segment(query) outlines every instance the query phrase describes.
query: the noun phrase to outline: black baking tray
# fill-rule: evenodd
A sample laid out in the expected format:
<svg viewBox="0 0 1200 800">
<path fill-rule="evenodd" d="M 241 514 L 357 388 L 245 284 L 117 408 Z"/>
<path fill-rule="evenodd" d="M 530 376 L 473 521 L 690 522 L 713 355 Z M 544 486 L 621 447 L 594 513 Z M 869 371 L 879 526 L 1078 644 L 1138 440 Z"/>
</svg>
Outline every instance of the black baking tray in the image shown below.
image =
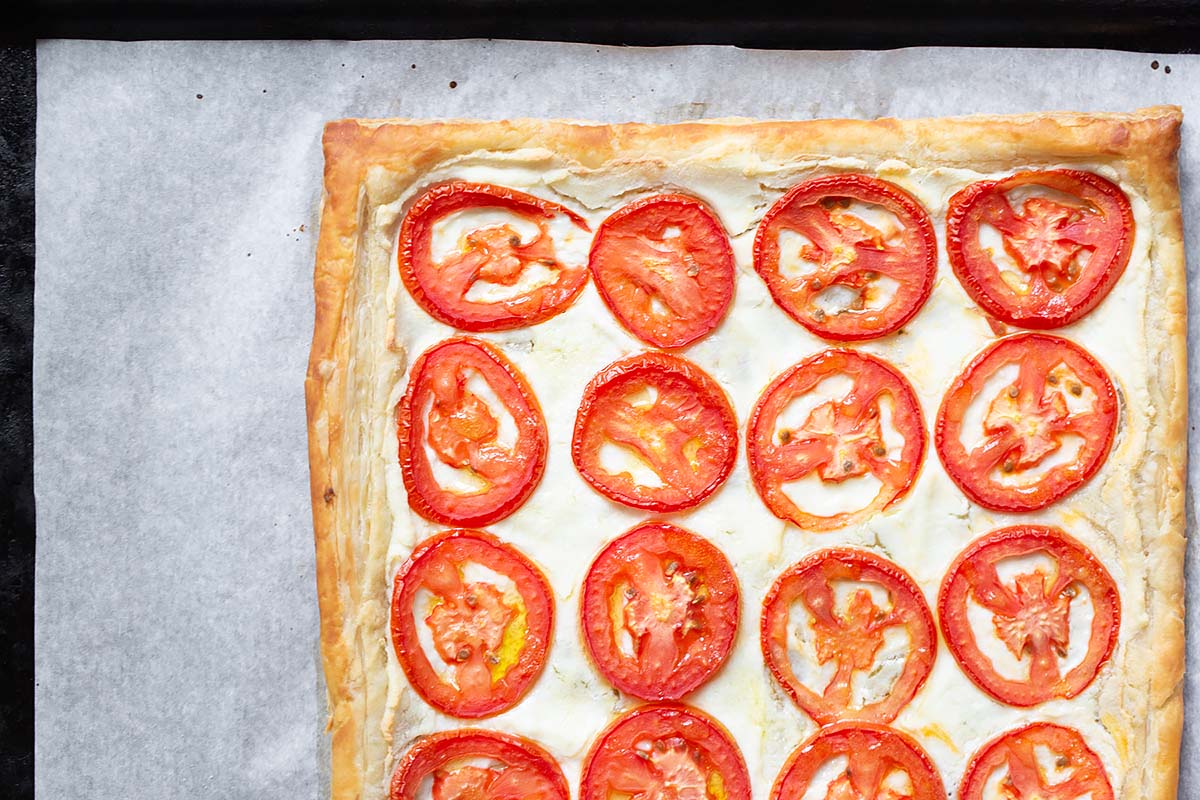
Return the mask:
<svg viewBox="0 0 1200 800">
<path fill-rule="evenodd" d="M 852 3 L 734 3 L 547 0 L 439 0 L 339 3 L 294 0 L 122 1 L 41 0 L 24 21 L 7 20 L 0 32 L 0 487 L 0 629 L 4 634 L 0 656 L 9 688 L 0 717 L 0 783 L 6 797 L 33 798 L 33 587 L 35 528 L 32 464 L 32 358 L 34 269 L 35 43 L 36 38 L 147 39 L 320 39 L 497 38 L 572 41 L 617 45 L 722 44 L 769 49 L 883 49 L 924 45 L 1109 48 L 1158 54 L 1194 52 L 1200 47 L 1200 0 L 1012 1 Z"/>
</svg>

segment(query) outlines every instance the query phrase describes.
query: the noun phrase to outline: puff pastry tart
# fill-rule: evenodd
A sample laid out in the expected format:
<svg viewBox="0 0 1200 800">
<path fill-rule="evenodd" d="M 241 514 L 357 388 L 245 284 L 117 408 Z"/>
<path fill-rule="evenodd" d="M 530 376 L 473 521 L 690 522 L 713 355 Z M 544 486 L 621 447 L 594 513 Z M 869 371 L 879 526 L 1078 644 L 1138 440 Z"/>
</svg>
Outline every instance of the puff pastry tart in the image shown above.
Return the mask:
<svg viewBox="0 0 1200 800">
<path fill-rule="evenodd" d="M 1168 800 L 1175 797 L 1182 718 L 1186 303 L 1176 158 L 1181 113 L 1165 106 L 1127 114 L 1058 114 L 903 121 L 709 121 L 672 125 L 342 119 L 325 126 L 324 200 L 315 276 L 316 324 L 306 385 L 319 599 L 335 800 L 1035 800 Z"/>
</svg>

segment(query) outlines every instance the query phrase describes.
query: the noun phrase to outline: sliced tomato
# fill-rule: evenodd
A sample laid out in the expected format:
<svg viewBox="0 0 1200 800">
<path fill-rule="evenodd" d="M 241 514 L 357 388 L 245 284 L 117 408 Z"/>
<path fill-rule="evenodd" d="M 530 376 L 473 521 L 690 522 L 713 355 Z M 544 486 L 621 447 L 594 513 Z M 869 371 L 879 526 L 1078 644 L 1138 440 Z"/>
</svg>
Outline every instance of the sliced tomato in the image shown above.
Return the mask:
<svg viewBox="0 0 1200 800">
<path fill-rule="evenodd" d="M 640 339 L 653 346 L 663 348 L 683 347 L 710 333 L 723 319 L 734 292 L 735 262 L 728 236 L 715 213 L 697 199 L 678 194 L 663 194 L 643 198 L 618 209 L 599 226 L 589 255 L 589 266 L 602 298 L 621 324 Z"/>
<path fill-rule="evenodd" d="M 913 579 L 900 567 L 868 552 L 843 547 L 816 551 L 783 573 L 770 589 L 764 601 L 760 640 L 766 662 L 775 678 L 801 708 L 821 725 L 847 719 L 884 723 L 892 721 L 922 687 L 932 668 L 936 653 L 937 635 L 932 616 L 921 592 Z M 879 657 L 888 629 L 900 629 L 907 636 L 908 650 L 899 674 L 883 697 L 873 702 L 859 703 L 853 698 L 854 677 L 884 666 Z M 792 666 L 793 657 L 789 643 L 803 622 L 791 619 L 793 609 L 807 613 L 810 634 L 799 638 L 811 640 L 818 666 L 833 665 L 833 674 L 823 687 L 811 688 L 801 681 Z M 877 605 L 868 587 L 858 586 L 839 609 L 837 586 L 848 583 L 866 584 L 880 589 L 888 596 L 884 608 Z"/>
<path fill-rule="evenodd" d="M 796 364 L 774 380 L 763 392 L 751 413 L 747 436 L 747 449 L 751 476 L 759 494 L 773 514 L 806 530 L 824 531 L 852 524 L 893 505 L 907 493 L 915 481 L 924 458 L 926 435 L 919 402 L 913 389 L 897 369 L 878 358 L 849 350 L 827 350 Z M 825 515 L 803 509 L 784 492 L 785 485 L 815 473 L 825 485 L 835 486 L 849 479 L 871 475 L 880 483 L 875 497 L 861 509 Z M 853 383 L 842 397 L 816 404 L 800 427 L 783 427 L 779 419 L 794 401 L 814 392 L 825 380 L 846 377 Z M 887 421 L 903 441 L 898 447 L 888 440 Z"/>
<path fill-rule="evenodd" d="M 1114 794 L 1101 760 L 1089 747 L 1079 732 L 1071 728 L 1044 722 L 1031 724 L 1004 734 L 990 741 L 974 755 L 968 765 L 959 789 L 959 800 L 985 800 L 985 788 L 998 774 L 1003 773 L 997 786 L 1001 800 L 1076 800 L 1085 796 L 1093 800 L 1113 800 Z M 1039 758 L 1039 750 L 1045 754 L 1045 760 Z"/>
<path fill-rule="evenodd" d="M 919 311 L 931 293 L 936 273 L 936 235 L 927 213 L 916 200 L 896 185 L 860 174 L 839 174 L 812 179 L 791 188 L 767 211 L 756 232 L 753 264 L 779 306 L 794 319 L 817 336 L 839 341 L 863 340 L 884 336 L 901 328 Z M 785 266 L 787 262 L 809 262 L 809 269 Z M 794 243 L 780 241 L 785 234 L 796 236 Z M 873 209 L 868 222 L 859 208 Z M 881 224 L 876 217 L 888 220 Z"/>
<path fill-rule="evenodd" d="M 945 800 L 946 796 L 941 777 L 929 757 L 915 740 L 903 733 L 880 725 L 863 722 L 844 722 L 821 728 L 816 734 L 792 753 L 775 782 L 769 800 L 792 800 L 796 798 L 823 798 L 827 800 Z M 818 773 L 822 767 L 835 759 L 845 759 L 845 768 L 831 775 L 824 794 L 808 793 L 820 785 L 813 782 L 822 778 Z"/>
<path fill-rule="evenodd" d="M 467 331 L 497 331 L 532 325 L 556 315 L 570 305 L 584 287 L 588 274 L 586 264 L 564 264 L 551 234 L 550 223 L 559 216 L 581 231 L 589 231 L 589 226 L 578 214 L 559 204 L 502 186 L 455 181 L 435 186 L 417 199 L 405 216 L 399 231 L 398 259 L 400 276 L 413 298 L 427 313 L 445 324 Z M 512 222 L 486 222 L 462 235 L 455 252 L 436 261 L 433 246 L 436 225 L 457 213 L 498 209 L 535 226 L 537 231 L 527 240 Z M 490 298 L 484 289 L 489 286 L 496 290 Z"/>
<path fill-rule="evenodd" d="M 391 779 L 389 800 L 413 800 L 430 796 L 422 793 L 423 783 L 432 780 L 432 800 L 569 800 L 569 788 L 560 768 L 549 753 L 535 743 L 517 736 L 486 730 L 462 729 L 422 736 L 400 761 Z"/>
<path fill-rule="evenodd" d="M 419 545 L 395 577 L 391 611 L 391 635 L 397 659 L 417 693 L 437 710 L 463 719 L 491 716 L 516 705 L 543 669 L 553 628 L 554 606 L 550 585 L 542 573 L 519 551 L 486 532 L 458 529 L 436 534 Z M 423 647 L 419 624 L 426 627 L 439 667 Z M 488 578 L 467 573 L 472 565 L 491 571 Z"/>
<path fill-rule="evenodd" d="M 693 533 L 666 523 L 645 523 L 609 543 L 592 564 L 585 579 L 581 607 L 581 625 L 592 660 L 608 681 L 624 692 L 646 700 L 680 699 L 707 681 L 724 664 L 732 646 L 741 614 L 738 583 L 730 562 L 717 547 Z"/>
<path fill-rule="evenodd" d="M 1002 338 L 975 357 L 946 393 L 937 418 L 935 437 L 936 449 L 951 478 L 970 499 L 987 508 L 1004 511 L 1030 511 L 1045 508 L 1085 484 L 1105 461 L 1115 436 L 1118 406 L 1116 392 L 1106 372 L 1088 352 L 1070 341 L 1049 335 L 1028 333 Z M 1066 445 L 1079 445 L 1072 458 L 1063 459 L 1059 451 Z M 971 415 L 971 408 L 978 403 L 987 403 L 986 412 Z M 982 430 L 968 430 L 972 418 L 982 421 Z"/>
<path fill-rule="evenodd" d="M 622 715 L 599 736 L 586 757 L 582 769 L 580 800 L 611 800 L 618 797 L 634 800 L 749 800 L 751 793 L 749 775 L 742 756 L 731 736 L 719 723 L 696 709 L 676 704 L 652 704 L 640 706 Z"/>
<path fill-rule="evenodd" d="M 1023 171 L 1004 179 L 976 182 L 951 197 L 947 217 L 947 245 L 950 264 L 967 293 L 989 314 L 1009 324 L 1036 329 L 1058 328 L 1082 318 L 1106 297 L 1127 266 L 1136 230 L 1129 200 L 1118 186 L 1097 174 L 1076 170 Z M 981 239 L 981 234 L 990 228 L 999 238 L 1004 257 Z"/>
<path fill-rule="evenodd" d="M 664 353 L 648 352 L 620 360 L 603 369 L 587 386 L 577 414 L 572 444 L 572 459 L 583 478 L 600 493 L 617 502 L 656 512 L 676 511 L 696 505 L 712 494 L 726 480 L 737 456 L 737 421 L 727 396 L 715 380 L 691 362 Z M 640 482 L 628 469 L 614 472 L 604 467 L 602 450 L 613 445 L 639 461 L 659 479 L 657 485 Z"/>
<path fill-rule="evenodd" d="M 999 701 L 1013 706 L 1030 707 L 1051 699 L 1076 697 L 1089 686 L 1116 646 L 1120 623 L 1120 598 L 1116 584 L 1101 562 L 1083 545 L 1055 527 L 1024 525 L 999 529 L 974 542 L 952 563 L 939 592 L 938 610 L 944 638 L 960 667 L 979 688 Z M 1093 611 L 1085 656 L 1077 664 L 1063 672 L 1070 641 L 1072 601 L 1085 590 Z M 1025 676 L 1003 676 L 979 645 L 981 635 L 997 638 L 1027 672 Z M 1035 565 L 1009 579 L 1001 578 L 998 564 L 1036 556 L 1048 560 L 1052 566 Z M 974 604 L 992 615 L 992 630 L 981 634 L 970 625 L 969 610 Z"/>
<path fill-rule="evenodd" d="M 399 458 L 410 507 L 424 518 L 447 525 L 486 525 L 510 515 L 523 504 L 542 478 L 548 445 L 546 427 L 539 404 L 523 375 L 496 349 L 481 340 L 463 337 L 447 340 L 422 353 L 413 366 L 405 394 L 397 408 Z M 447 471 L 456 470 L 464 484 L 461 488 L 441 484 L 434 470 L 433 458 Z M 507 444 L 501 437 L 500 414 L 505 411 L 515 423 L 516 441 Z M 472 388 L 472 378 L 482 379 L 504 408 L 489 407 L 488 400 Z"/>
</svg>

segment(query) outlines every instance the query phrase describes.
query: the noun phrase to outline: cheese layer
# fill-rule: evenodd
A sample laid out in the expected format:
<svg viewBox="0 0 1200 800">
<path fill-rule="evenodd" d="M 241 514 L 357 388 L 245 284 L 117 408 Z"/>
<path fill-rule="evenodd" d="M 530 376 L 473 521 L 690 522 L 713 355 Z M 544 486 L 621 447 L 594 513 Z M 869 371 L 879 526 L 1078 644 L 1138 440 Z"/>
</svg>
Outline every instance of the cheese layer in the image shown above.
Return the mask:
<svg viewBox="0 0 1200 800">
<path fill-rule="evenodd" d="M 587 219 L 593 231 L 608 214 L 625 203 L 660 191 L 682 191 L 704 200 L 719 216 L 731 238 L 737 262 L 736 292 L 728 314 L 714 333 L 680 352 L 712 375 L 728 392 L 739 421 L 739 458 L 726 484 L 698 508 L 664 517 L 716 543 L 734 564 L 742 591 L 742 625 L 727 664 L 712 680 L 685 700 L 717 718 L 735 737 L 751 774 L 755 800 L 765 799 L 787 755 L 817 727 L 776 685 L 764 665 L 758 638 L 763 596 L 780 572 L 813 550 L 838 545 L 861 547 L 896 562 L 913 576 L 933 610 L 943 573 L 965 545 L 995 528 L 1020 522 L 1057 525 L 1092 549 L 1121 588 L 1122 620 L 1117 652 L 1081 697 L 1018 710 L 983 695 L 961 672 L 942 640 L 927 684 L 892 724 L 919 740 L 937 766 L 952 798 L 969 757 L 991 737 L 1028 722 L 1045 720 L 1076 727 L 1104 762 L 1118 797 L 1130 764 L 1120 731 L 1134 727 L 1120 695 L 1125 654 L 1148 630 L 1141 529 L 1126 500 L 1146 447 L 1147 426 L 1154 413 L 1147 387 L 1145 310 L 1153 233 L 1146 201 L 1107 165 L 1063 165 L 1097 171 L 1122 185 L 1133 206 L 1137 232 L 1130 265 L 1107 299 L 1082 321 L 1055 332 L 1084 346 L 1108 370 L 1123 400 L 1116 442 L 1106 463 L 1088 485 L 1045 511 L 1020 516 L 993 512 L 970 504 L 943 469 L 930 440 L 919 478 L 909 495 L 891 509 L 852 527 L 825 533 L 807 533 L 772 516 L 750 484 L 744 449 L 745 426 L 753 404 L 772 379 L 795 362 L 830 346 L 795 323 L 777 307 L 751 264 L 755 227 L 768 207 L 791 185 L 819 174 L 861 171 L 900 185 L 928 210 L 938 235 L 938 273 L 931 297 L 919 314 L 897 334 L 854 346 L 895 364 L 917 390 L 929 430 L 945 390 L 969 360 L 996 336 L 959 284 L 945 259 L 945 212 L 950 196 L 974 181 L 1002 176 L 953 168 L 920 168 L 899 162 L 832 159 L 773 164 L 747 159 L 745 163 L 631 164 L 594 172 L 570 166 L 544 151 L 479 152 L 441 164 L 370 218 L 366 247 L 389 251 L 393 267 L 387 309 L 394 321 L 394 337 L 381 357 L 394 359 L 395 382 L 379 390 L 377 414 L 390 420 L 416 355 L 456 332 L 422 312 L 401 285 L 394 267 L 396 232 L 404 211 L 425 186 L 458 178 L 510 186 L 567 205 Z M 556 632 L 544 673 L 521 703 L 492 719 L 470 723 L 437 714 L 412 691 L 389 646 L 388 708 L 383 730 L 397 759 L 417 735 L 468 725 L 496 728 L 536 740 L 559 760 L 575 795 L 583 756 L 596 735 L 619 713 L 639 702 L 613 691 L 588 660 L 580 639 L 578 599 L 585 571 L 604 544 L 649 516 L 614 503 L 592 490 L 576 472 L 570 457 L 571 432 L 584 387 L 602 366 L 648 348 L 618 325 L 591 283 L 569 309 L 540 325 L 479 336 L 498 346 L 527 377 L 546 416 L 550 445 L 545 478 L 519 511 L 488 529 L 516 546 L 541 567 L 555 589 Z M 385 475 L 393 528 L 388 557 L 388 585 L 414 544 L 440 529 L 408 508 L 392 434 L 376 456 Z M 586 258 L 586 238 L 567 245 L 568 261 Z M 804 486 L 796 492 L 822 492 L 821 486 Z"/>
</svg>

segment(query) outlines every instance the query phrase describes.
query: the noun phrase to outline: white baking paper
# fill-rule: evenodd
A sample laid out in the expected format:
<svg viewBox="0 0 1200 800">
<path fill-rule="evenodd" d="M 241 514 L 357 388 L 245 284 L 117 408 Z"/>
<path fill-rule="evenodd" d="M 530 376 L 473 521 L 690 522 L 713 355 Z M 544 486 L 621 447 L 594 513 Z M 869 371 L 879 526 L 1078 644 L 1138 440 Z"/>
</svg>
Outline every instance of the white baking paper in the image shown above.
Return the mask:
<svg viewBox="0 0 1200 800">
<path fill-rule="evenodd" d="M 659 122 L 723 116 L 774 118 L 914 116 L 1059 110 L 1116 111 L 1169 102 L 1186 109 L 1182 165 L 1190 277 L 1200 261 L 1200 57 L 1089 51 L 918 49 L 882 52 L 763 52 L 724 47 L 641 49 L 538 43 L 461 41 L 380 43 L 152 43 L 44 42 L 38 50 L 37 254 L 34 380 L 37 519 L 36 610 L 36 791 L 41 798 L 319 798 L 327 795 L 327 757 L 308 490 L 303 380 L 312 322 L 311 278 L 321 187 L 320 127 L 339 117 L 542 117 Z M 1189 605 L 1189 724 L 1185 732 L 1181 799 L 1200 793 L 1200 600 Z M 1193 421 L 1200 392 L 1192 373 Z M 1200 476 L 1200 459 L 1190 470 L 1192 488 Z"/>
</svg>

